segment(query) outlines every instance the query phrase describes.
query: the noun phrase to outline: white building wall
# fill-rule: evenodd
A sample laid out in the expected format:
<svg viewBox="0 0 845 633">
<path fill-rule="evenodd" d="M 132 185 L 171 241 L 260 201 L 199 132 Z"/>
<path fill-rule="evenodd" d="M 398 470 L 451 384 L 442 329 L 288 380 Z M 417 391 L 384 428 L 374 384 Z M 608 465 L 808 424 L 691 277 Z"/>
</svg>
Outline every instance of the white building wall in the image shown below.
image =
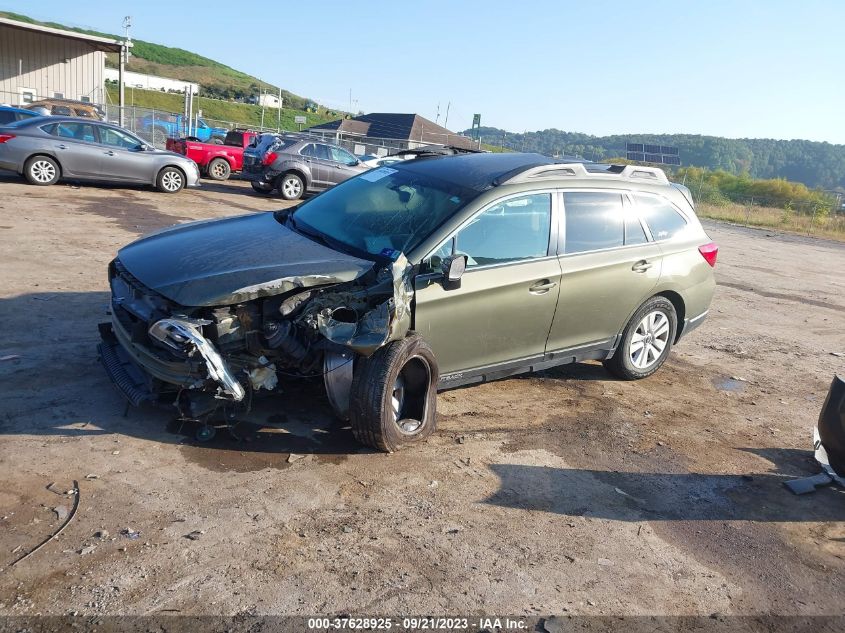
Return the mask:
<svg viewBox="0 0 845 633">
<path fill-rule="evenodd" d="M 23 104 L 22 91 L 33 90 L 36 98 L 48 98 L 58 94 L 68 99 L 83 99 L 98 103 L 104 103 L 103 73 L 105 58 L 105 52 L 95 50 L 86 42 L 44 33 L 23 30 L 0 24 L 0 103 Z"/>
<path fill-rule="evenodd" d="M 199 93 L 199 84 L 180 80 L 128 71 L 124 72 L 124 80 L 127 87 L 131 86 L 151 90 L 162 90 L 166 91 L 173 90 L 184 92 L 186 86 L 190 86 L 194 95 Z M 105 68 L 105 79 L 111 81 L 119 81 L 119 70 L 114 68 Z"/>
<path fill-rule="evenodd" d="M 281 107 L 282 103 L 280 100 L 278 95 L 268 94 L 261 94 L 258 98 L 258 105 L 266 107 L 277 108 Z"/>
</svg>

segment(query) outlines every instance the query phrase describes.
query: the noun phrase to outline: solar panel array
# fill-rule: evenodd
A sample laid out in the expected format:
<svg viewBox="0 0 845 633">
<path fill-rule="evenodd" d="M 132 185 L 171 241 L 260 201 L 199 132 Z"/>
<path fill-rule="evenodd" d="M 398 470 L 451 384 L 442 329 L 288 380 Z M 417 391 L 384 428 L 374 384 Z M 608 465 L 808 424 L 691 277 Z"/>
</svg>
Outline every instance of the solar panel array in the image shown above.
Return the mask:
<svg viewBox="0 0 845 633">
<path fill-rule="evenodd" d="M 673 165 L 680 165 L 679 150 L 677 147 L 665 146 L 653 144 L 633 143 L 626 143 L 626 157 L 629 161 Z"/>
</svg>

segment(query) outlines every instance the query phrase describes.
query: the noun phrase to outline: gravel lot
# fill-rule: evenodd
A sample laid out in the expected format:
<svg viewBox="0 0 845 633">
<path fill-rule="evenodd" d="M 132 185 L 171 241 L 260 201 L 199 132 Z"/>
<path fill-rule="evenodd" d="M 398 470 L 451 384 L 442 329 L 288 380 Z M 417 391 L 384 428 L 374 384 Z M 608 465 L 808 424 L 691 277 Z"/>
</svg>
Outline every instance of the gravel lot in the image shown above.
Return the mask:
<svg viewBox="0 0 845 633">
<path fill-rule="evenodd" d="M 654 615 L 767 614 L 842 615 L 845 580 L 845 494 L 835 488 L 796 498 L 782 485 L 783 479 L 817 473 L 810 451 L 812 430 L 833 374 L 843 371 L 845 344 L 845 244 L 712 224 L 707 229 L 720 246 L 718 287 L 710 319 L 679 346 L 659 374 L 634 384 L 614 381 L 594 362 L 444 393 L 438 397 L 438 432 L 427 443 L 387 456 L 362 449 L 330 414 L 318 384 L 307 383 L 257 407 L 230 435 L 222 430 L 211 444 L 199 444 L 164 411 L 129 410 L 96 360 L 97 323 L 106 319 L 106 265 L 120 246 L 154 229 L 178 222 L 280 208 L 283 202 L 254 195 L 243 182 L 211 184 L 173 196 L 142 189 L 65 185 L 39 189 L 11 176 L 0 180 L 0 358 L 0 615 L 69 614 L 371 614 L 450 613 Z M 64 494 L 77 479 L 80 489 L 79 512 L 59 538 L 13 568 L 9 564 L 52 532 L 73 501 Z"/>
</svg>

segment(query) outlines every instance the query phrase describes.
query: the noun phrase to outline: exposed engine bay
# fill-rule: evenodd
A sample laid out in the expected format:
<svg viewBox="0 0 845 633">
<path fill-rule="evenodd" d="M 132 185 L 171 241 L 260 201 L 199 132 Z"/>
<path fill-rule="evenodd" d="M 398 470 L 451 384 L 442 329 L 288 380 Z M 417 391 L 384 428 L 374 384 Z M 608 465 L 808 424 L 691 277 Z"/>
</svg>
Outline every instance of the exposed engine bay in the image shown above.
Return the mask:
<svg viewBox="0 0 845 633">
<path fill-rule="evenodd" d="M 100 354 L 111 378 L 133 404 L 148 402 L 176 406 L 183 418 L 198 419 L 219 409 L 247 411 L 256 392 L 279 390 L 280 378 L 323 377 L 329 399 L 338 416 L 347 417 L 354 357 L 368 356 L 389 342 L 402 339 L 411 327 L 412 268 L 403 254 L 395 252 L 386 265 L 376 264 L 351 281 L 337 281 L 322 275 L 283 278 L 234 292 L 233 296 L 257 297 L 222 307 L 183 307 L 146 287 L 130 273 L 118 258 L 110 264 L 109 277 L 112 290 L 111 323 L 102 324 Z"/>
</svg>

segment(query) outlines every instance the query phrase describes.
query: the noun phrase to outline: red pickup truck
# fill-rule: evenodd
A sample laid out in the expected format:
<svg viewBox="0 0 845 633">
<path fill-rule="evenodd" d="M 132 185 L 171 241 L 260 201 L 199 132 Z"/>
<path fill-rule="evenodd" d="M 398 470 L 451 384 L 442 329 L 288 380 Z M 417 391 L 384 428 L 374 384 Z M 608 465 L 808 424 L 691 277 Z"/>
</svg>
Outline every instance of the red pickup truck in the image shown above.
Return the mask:
<svg viewBox="0 0 845 633">
<path fill-rule="evenodd" d="M 243 151 L 257 134 L 256 132 L 236 129 L 227 133 L 223 144 L 206 143 L 187 139 L 168 139 L 166 143 L 167 150 L 182 154 L 195 161 L 198 165 L 202 174 L 207 177 L 216 180 L 227 180 L 231 173 L 241 171 L 243 163 Z"/>
</svg>

